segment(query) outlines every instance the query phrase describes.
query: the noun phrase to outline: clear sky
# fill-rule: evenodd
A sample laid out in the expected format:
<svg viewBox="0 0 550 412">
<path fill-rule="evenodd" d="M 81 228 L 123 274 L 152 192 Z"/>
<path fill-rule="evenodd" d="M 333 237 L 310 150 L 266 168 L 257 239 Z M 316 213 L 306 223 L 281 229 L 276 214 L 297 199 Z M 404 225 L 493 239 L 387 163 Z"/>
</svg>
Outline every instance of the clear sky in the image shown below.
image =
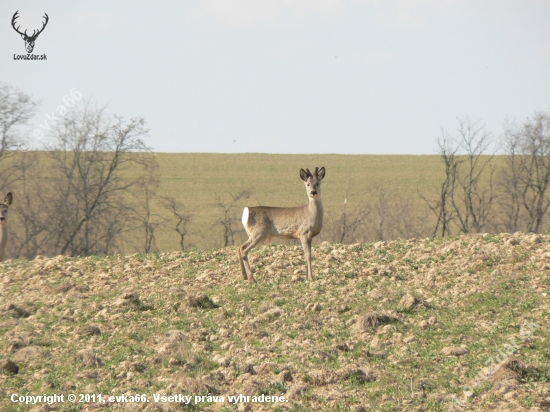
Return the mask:
<svg viewBox="0 0 550 412">
<path fill-rule="evenodd" d="M 451 132 L 457 128 L 457 118 L 482 119 L 497 137 L 506 118 L 524 119 L 538 110 L 550 110 L 550 1 L 546 0 L 418 0 L 196 0 L 174 1 L 1 1 L 0 6 L 0 78 L 41 101 L 39 114 L 32 120 L 34 128 L 63 102 L 63 97 L 74 87 L 87 98 L 125 117 L 145 117 L 151 132 L 147 143 L 157 152 L 228 152 L 386 154 L 429 154 L 435 151 L 434 139 L 443 127 Z M 36 41 L 34 54 L 47 54 L 47 61 L 15 61 L 13 54 L 26 54 L 23 41 L 10 25 L 14 11 L 19 10 L 21 28 L 39 29 L 44 11 L 51 20 Z"/>
</svg>

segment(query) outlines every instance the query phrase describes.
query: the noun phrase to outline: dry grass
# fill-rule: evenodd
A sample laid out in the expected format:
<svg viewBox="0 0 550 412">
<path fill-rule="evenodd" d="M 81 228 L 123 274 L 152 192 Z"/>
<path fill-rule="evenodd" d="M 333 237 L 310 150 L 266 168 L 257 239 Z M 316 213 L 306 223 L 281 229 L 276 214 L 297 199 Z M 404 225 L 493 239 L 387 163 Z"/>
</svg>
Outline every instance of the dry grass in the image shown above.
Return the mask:
<svg viewBox="0 0 550 412">
<path fill-rule="evenodd" d="M 39 258 L 32 261 L 8 261 L 0 264 L 0 366 L 7 369 L 0 372 L 0 411 L 24 411 L 30 408 L 9 401 L 10 394 L 99 393 L 106 395 L 146 393 L 152 402 L 127 405 L 106 402 L 107 410 L 191 410 L 180 403 L 153 403 L 154 394 L 214 395 L 284 395 L 290 402 L 252 405 L 252 411 L 448 411 L 453 395 L 465 403 L 462 410 L 542 412 L 550 405 L 550 377 L 548 373 L 550 337 L 550 237 L 502 234 L 442 239 L 416 239 L 359 245 L 322 244 L 313 250 L 316 281 L 308 284 L 301 280 L 306 266 L 299 246 L 263 246 L 252 252 L 258 285 L 242 281 L 234 247 L 211 251 L 77 258 Z M 491 361 L 496 364 L 515 338 L 517 349 L 490 375 L 472 384 Z M 237 404 L 206 402 L 193 406 L 194 410 L 233 411 Z M 525 321 L 537 325 L 530 335 L 521 335 Z M 97 404 L 76 404 L 72 410 L 96 410 Z M 475 385 L 473 396 L 464 396 L 463 388 Z M 66 406 L 52 405 L 51 410 L 68 410 Z"/>
</svg>

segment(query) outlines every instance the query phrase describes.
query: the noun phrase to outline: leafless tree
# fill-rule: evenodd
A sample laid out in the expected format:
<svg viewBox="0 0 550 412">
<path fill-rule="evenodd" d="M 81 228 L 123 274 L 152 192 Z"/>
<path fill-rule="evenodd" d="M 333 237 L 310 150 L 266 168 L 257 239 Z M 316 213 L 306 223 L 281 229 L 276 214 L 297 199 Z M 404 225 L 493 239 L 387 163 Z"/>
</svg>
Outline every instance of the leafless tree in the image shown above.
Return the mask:
<svg viewBox="0 0 550 412">
<path fill-rule="evenodd" d="M 230 246 L 235 244 L 235 237 L 236 233 L 243 232 L 243 229 L 238 229 L 240 220 L 240 216 L 236 216 L 235 210 L 241 200 L 250 198 L 252 194 L 252 190 L 242 190 L 236 193 L 230 193 L 224 198 L 218 196 L 216 202 L 213 206 L 220 209 L 221 213 L 221 217 L 216 221 L 215 225 L 222 227 L 223 231 L 224 247 Z"/>
<path fill-rule="evenodd" d="M 417 237 L 426 235 L 426 227 L 427 215 L 420 209 L 416 209 L 409 198 L 404 196 L 399 192 L 384 185 L 376 184 L 370 188 L 368 192 L 370 212 L 370 218 L 366 221 L 370 224 L 367 228 L 368 240 L 387 240 L 392 239 Z"/>
<path fill-rule="evenodd" d="M 31 118 L 35 115 L 37 104 L 33 101 L 29 95 L 10 85 L 0 81 L 0 192 L 2 192 L 16 181 L 21 179 L 25 168 L 29 167 L 29 156 L 20 156 L 14 160 L 19 143 L 23 137 L 20 127 L 26 125 Z"/>
<path fill-rule="evenodd" d="M 491 148 L 495 142 L 491 134 L 485 131 L 485 126 L 479 121 L 472 123 L 468 120 L 459 120 L 459 135 L 454 139 L 464 154 L 464 160 L 460 162 L 458 170 L 458 183 L 460 190 L 454 190 L 451 197 L 457 225 L 462 233 L 468 233 L 472 231 L 480 233 L 487 225 L 496 195 L 493 186 L 495 168 L 492 163 L 496 150 Z M 491 151 L 486 157 L 487 151 Z"/>
<path fill-rule="evenodd" d="M 433 236 L 439 234 L 443 236 L 450 235 L 452 227 L 456 227 L 461 233 L 480 232 L 489 225 L 493 205 L 497 196 L 493 186 L 495 168 L 492 162 L 496 151 L 493 145 L 495 141 L 489 132 L 485 132 L 485 126 L 479 121 L 473 123 L 467 119 L 459 121 L 458 136 L 452 136 L 442 129 L 441 136 L 437 139 L 438 153 L 441 157 L 445 168 L 445 176 L 440 186 L 438 197 L 434 200 L 428 200 L 425 195 L 420 195 L 436 217 L 436 221 Z"/>
<path fill-rule="evenodd" d="M 505 131 L 505 138 L 507 154 L 507 161 L 503 173 L 506 180 L 504 190 L 507 201 L 508 220 L 510 221 L 510 228 L 516 229 L 521 218 L 522 210 L 525 211 L 525 231 L 538 233 L 542 230 L 545 217 L 550 207 L 550 198 L 547 192 L 550 185 L 550 113 L 537 112 L 532 119 L 527 119 L 522 126 L 508 125 Z"/>
<path fill-rule="evenodd" d="M 104 254 L 112 252 L 117 245 L 117 241 L 127 222 L 129 207 L 126 198 L 127 192 L 140 182 L 139 173 L 155 162 L 142 140 L 147 134 L 144 119 L 131 119 L 127 122 L 119 116 L 108 114 L 104 108 L 95 109 L 87 105 L 82 109 L 72 110 L 52 128 L 51 140 L 47 147 L 56 189 L 50 201 L 57 213 L 51 217 L 54 230 L 51 245 L 56 253 L 75 255 Z"/>
<path fill-rule="evenodd" d="M 340 243 L 348 243 L 358 241 L 361 237 L 361 230 L 365 225 L 371 215 L 371 211 L 366 203 L 362 202 L 350 209 L 346 198 L 344 199 L 342 211 L 338 224 L 339 231 L 336 234 L 336 241 Z"/>
<path fill-rule="evenodd" d="M 440 230 L 441 236 L 451 235 L 450 224 L 454 217 L 452 201 L 457 184 L 458 169 L 461 162 L 457 155 L 459 147 L 454 138 L 447 134 L 442 128 L 441 135 L 437 140 L 438 152 L 444 164 L 445 170 L 444 178 L 439 188 L 438 197 L 434 200 L 427 199 L 425 195 L 419 193 L 420 196 L 434 214 L 436 218 L 436 224 L 432 236 L 436 237 Z"/>
<path fill-rule="evenodd" d="M 174 229 L 178 234 L 180 238 L 180 246 L 183 252 L 185 249 L 185 238 L 188 232 L 187 230 L 187 226 L 190 222 L 192 218 L 191 214 L 185 211 L 183 204 L 173 197 L 163 197 L 165 209 L 169 211 L 173 215 L 175 219 L 175 226 L 173 226 Z"/>
<path fill-rule="evenodd" d="M 156 164 L 151 164 L 146 173 L 139 181 L 134 192 L 135 199 L 132 208 L 132 220 L 138 223 L 138 228 L 143 234 L 143 247 L 138 247 L 138 250 L 148 253 L 154 250 L 158 250 L 156 243 L 156 229 L 164 223 L 166 219 L 153 211 L 152 200 L 156 198 L 157 190 L 159 184 L 157 176 L 158 168 Z"/>
</svg>

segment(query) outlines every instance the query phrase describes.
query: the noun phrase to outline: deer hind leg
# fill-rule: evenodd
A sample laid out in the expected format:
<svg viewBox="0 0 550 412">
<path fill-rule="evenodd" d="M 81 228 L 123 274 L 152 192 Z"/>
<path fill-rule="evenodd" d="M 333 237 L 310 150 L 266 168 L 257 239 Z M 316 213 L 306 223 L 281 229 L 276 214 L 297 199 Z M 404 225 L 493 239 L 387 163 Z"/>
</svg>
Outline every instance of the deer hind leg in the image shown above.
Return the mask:
<svg viewBox="0 0 550 412">
<path fill-rule="evenodd" d="M 243 251 L 246 246 L 250 243 L 250 239 L 248 239 L 243 245 L 238 248 L 237 252 L 241 269 L 242 276 L 244 280 L 248 279 L 247 271 L 244 262 L 245 258 L 243 257 L 245 256 Z"/>
<path fill-rule="evenodd" d="M 256 282 L 255 277 L 254 279 L 253 273 L 248 260 L 248 254 L 250 250 L 263 241 L 267 237 L 263 236 L 256 236 L 258 237 L 249 238 L 247 242 L 241 246 L 241 252 L 243 262 L 248 276 L 248 280 L 251 282 Z"/>
<path fill-rule="evenodd" d="M 304 250 L 304 254 L 306 259 L 307 265 L 307 272 L 306 279 L 309 280 L 314 280 L 312 273 L 311 254 L 311 248 L 312 240 L 311 238 L 306 236 L 302 236 L 300 239 Z"/>
</svg>

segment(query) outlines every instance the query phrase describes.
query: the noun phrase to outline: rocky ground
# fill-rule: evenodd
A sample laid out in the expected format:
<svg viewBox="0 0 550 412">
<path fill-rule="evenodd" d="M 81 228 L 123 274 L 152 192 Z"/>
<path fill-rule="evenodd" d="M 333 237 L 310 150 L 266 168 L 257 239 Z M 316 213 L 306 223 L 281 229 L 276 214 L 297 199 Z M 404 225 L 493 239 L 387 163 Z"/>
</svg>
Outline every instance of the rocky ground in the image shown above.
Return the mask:
<svg viewBox="0 0 550 412">
<path fill-rule="evenodd" d="M 258 284 L 242 281 L 234 247 L 220 250 L 78 258 L 60 256 L 29 261 L 7 261 L 0 264 L 0 409 L 4 411 L 90 410 L 335 411 L 545 411 L 550 410 L 549 336 L 550 288 L 550 237 L 517 233 L 440 239 L 419 239 L 351 245 L 324 243 L 313 249 L 315 282 L 305 283 L 303 252 L 298 246 L 271 245 L 257 248 L 250 254 Z M 26 405 L 10 401 L 12 395 L 102 394 L 102 402 Z M 148 401 L 133 398 L 108 400 L 108 396 L 145 394 Z M 158 398 L 175 395 L 194 396 L 187 406 L 181 398 Z M 249 403 L 228 398 L 237 395 L 250 396 Z"/>
</svg>

